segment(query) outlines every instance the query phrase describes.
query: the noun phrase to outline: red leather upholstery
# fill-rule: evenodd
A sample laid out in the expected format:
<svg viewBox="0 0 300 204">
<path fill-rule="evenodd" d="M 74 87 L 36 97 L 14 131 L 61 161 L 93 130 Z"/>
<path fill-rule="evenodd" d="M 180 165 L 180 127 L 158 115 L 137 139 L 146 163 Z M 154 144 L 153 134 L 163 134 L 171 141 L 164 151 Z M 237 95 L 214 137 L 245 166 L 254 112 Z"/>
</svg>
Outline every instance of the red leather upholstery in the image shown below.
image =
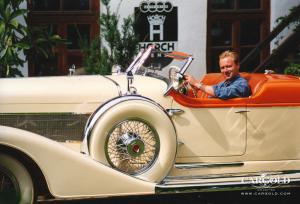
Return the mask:
<svg viewBox="0 0 300 204">
<path fill-rule="evenodd" d="M 245 73 L 241 73 L 241 77 L 245 78 L 248 82 L 249 86 L 251 90 L 251 95 L 252 97 L 256 95 L 256 93 L 260 90 L 262 86 L 267 80 L 267 79 L 266 75 L 262 74 L 253 74 Z"/>
<path fill-rule="evenodd" d="M 253 97 L 267 80 L 267 77 L 263 74 L 254 74 L 246 73 L 242 72 L 244 73 L 240 73 L 241 77 L 245 78 L 248 82 L 249 86 L 251 90 L 251 94 Z M 222 74 L 220 73 L 211 73 L 213 74 L 208 74 L 204 76 L 204 78 L 200 81 L 204 84 L 209 85 L 213 85 L 218 83 L 224 80 L 224 78 Z"/>
<path fill-rule="evenodd" d="M 189 107 L 199 108 L 212 107 L 226 107 L 253 106 L 257 107 L 266 106 L 300 106 L 300 78 L 292 76 L 270 74 L 272 75 L 259 74 L 241 73 L 242 77 L 248 80 L 248 81 L 252 94 L 250 97 L 244 98 L 236 98 L 227 100 L 223 100 L 216 98 L 208 98 L 208 95 L 200 91 L 197 93 L 198 97 L 197 98 L 193 97 L 191 93 L 187 96 L 185 96 L 174 91 L 173 90 L 170 94 L 174 99 L 177 103 Z M 217 84 L 225 79 L 220 73 L 212 73 L 204 76 L 202 83 L 209 85 Z"/>
</svg>

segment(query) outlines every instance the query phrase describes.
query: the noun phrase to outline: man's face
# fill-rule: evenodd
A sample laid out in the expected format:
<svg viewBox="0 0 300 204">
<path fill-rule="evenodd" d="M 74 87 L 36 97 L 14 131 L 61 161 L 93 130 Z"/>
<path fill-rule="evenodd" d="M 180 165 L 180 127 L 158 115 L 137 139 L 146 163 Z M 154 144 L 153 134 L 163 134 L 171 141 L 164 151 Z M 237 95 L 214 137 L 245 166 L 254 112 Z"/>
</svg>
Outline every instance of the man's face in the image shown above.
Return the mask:
<svg viewBox="0 0 300 204">
<path fill-rule="evenodd" d="M 233 58 L 229 56 L 230 57 L 226 57 L 219 60 L 219 64 L 221 73 L 223 74 L 226 80 L 229 79 L 233 78 L 235 76 L 239 73 L 239 64 L 236 64 L 233 59 Z"/>
</svg>

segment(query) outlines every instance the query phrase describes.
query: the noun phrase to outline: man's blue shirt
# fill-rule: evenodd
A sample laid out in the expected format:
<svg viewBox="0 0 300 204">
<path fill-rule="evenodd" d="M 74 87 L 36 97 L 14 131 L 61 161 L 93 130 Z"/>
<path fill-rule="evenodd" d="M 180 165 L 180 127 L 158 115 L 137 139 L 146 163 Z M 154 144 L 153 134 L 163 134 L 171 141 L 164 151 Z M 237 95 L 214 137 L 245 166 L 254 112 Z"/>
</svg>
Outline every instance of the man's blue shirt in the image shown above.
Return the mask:
<svg viewBox="0 0 300 204">
<path fill-rule="evenodd" d="M 223 99 L 228 99 L 240 97 L 247 97 L 251 95 L 251 93 L 247 80 L 243 78 L 239 75 L 238 75 L 233 78 L 219 83 L 219 84 L 213 86 L 213 89 L 216 97 Z"/>
</svg>

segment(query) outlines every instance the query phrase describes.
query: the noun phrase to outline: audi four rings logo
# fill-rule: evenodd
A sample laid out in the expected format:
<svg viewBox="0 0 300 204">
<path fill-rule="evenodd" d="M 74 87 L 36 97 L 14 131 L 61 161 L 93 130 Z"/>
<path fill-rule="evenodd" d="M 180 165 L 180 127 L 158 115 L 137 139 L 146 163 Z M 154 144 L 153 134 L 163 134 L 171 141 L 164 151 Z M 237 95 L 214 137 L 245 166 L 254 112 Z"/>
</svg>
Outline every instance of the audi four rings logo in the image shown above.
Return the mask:
<svg viewBox="0 0 300 204">
<path fill-rule="evenodd" d="M 141 12 L 145 13 L 150 12 L 152 13 L 157 12 L 168 12 L 168 13 L 172 11 L 173 7 L 171 3 L 167 1 L 168 2 L 163 2 L 159 1 L 155 2 L 156 1 L 142 1 L 139 7 Z"/>
</svg>

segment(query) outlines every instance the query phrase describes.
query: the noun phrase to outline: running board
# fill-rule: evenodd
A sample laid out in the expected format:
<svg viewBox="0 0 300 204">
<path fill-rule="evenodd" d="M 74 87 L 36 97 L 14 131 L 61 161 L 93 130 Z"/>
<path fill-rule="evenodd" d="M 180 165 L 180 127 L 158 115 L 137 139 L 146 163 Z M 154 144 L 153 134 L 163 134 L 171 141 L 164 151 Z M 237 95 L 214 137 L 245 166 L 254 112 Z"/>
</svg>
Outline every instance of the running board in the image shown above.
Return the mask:
<svg viewBox="0 0 300 204">
<path fill-rule="evenodd" d="M 293 170 L 289 171 L 269 172 L 236 173 L 230 174 L 199 175 L 197 176 L 180 176 L 178 177 L 174 176 L 166 177 L 161 183 L 156 185 L 155 190 L 156 194 L 171 193 L 178 193 L 197 192 L 220 191 L 230 191 L 239 190 L 268 188 L 289 187 L 300 187 L 300 170 Z M 267 183 L 269 181 L 277 181 L 281 177 L 281 183 L 277 184 L 271 183 Z M 261 183 L 261 179 L 265 179 L 266 183 Z"/>
</svg>

